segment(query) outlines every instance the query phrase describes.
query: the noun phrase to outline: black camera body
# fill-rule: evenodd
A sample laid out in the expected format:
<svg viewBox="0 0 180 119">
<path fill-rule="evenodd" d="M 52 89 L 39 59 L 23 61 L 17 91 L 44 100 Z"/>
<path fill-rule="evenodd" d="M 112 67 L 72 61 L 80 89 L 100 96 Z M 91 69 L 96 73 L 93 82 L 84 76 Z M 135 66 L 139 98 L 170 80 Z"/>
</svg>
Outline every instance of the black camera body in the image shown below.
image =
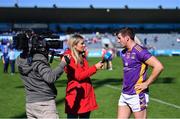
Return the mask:
<svg viewBox="0 0 180 119">
<path fill-rule="evenodd" d="M 54 41 L 54 36 L 50 37 L 52 36 L 43 36 L 35 34 L 30 38 L 29 39 L 25 33 L 21 33 L 17 35 L 14 38 L 14 44 L 16 49 L 18 50 L 22 50 L 29 49 L 32 45 L 32 50 L 42 50 L 40 49 L 44 50 L 43 49 L 49 50 L 50 48 L 55 49 L 63 49 L 63 41 L 62 41 L 55 39 Z"/>
<path fill-rule="evenodd" d="M 26 33 L 19 33 L 21 34 L 17 34 L 14 38 L 14 45 L 17 50 L 20 50 L 24 52 L 27 52 L 30 57 L 34 55 L 33 54 L 39 53 L 45 55 L 47 58 L 49 53 L 50 55 L 51 53 L 51 59 L 50 57 L 51 61 L 49 62 L 52 62 L 52 60 L 55 54 L 52 50 L 53 49 L 63 49 L 63 41 L 57 40 L 57 37 L 59 36 L 49 36 L 34 34 L 33 35 L 29 37 Z"/>
<path fill-rule="evenodd" d="M 32 46 L 32 50 L 35 52 L 36 52 L 40 53 L 45 51 L 49 51 L 49 49 L 63 49 L 63 41 L 57 40 L 53 40 L 52 38 L 48 38 L 44 36 L 34 35 L 36 36 L 32 36 L 31 42 Z"/>
</svg>

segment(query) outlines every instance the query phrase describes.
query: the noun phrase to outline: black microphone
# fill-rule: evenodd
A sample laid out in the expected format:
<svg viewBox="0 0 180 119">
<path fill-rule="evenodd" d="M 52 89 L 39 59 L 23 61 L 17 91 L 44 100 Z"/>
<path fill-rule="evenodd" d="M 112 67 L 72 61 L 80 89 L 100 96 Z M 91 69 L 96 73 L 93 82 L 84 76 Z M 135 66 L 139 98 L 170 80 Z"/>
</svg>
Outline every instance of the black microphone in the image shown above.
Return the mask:
<svg viewBox="0 0 180 119">
<path fill-rule="evenodd" d="M 69 60 L 68 56 L 65 55 L 64 58 L 68 66 L 69 62 L 70 64 L 70 58 Z"/>
</svg>

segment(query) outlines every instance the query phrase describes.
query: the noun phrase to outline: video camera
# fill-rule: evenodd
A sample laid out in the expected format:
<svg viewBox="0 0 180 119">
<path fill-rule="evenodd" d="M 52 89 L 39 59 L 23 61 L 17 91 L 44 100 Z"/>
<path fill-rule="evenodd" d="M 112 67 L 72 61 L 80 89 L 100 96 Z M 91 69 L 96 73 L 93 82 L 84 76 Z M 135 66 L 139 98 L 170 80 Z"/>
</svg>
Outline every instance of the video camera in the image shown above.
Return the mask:
<svg viewBox="0 0 180 119">
<path fill-rule="evenodd" d="M 58 40 L 59 36 L 51 35 L 45 35 L 31 34 L 29 37 L 29 34 L 23 33 L 19 33 L 21 34 L 17 34 L 14 38 L 14 45 L 17 50 L 21 50 L 22 51 L 27 52 L 30 57 L 34 55 L 32 54 L 39 53 L 45 55 L 47 58 L 49 53 L 50 55 L 51 53 L 50 63 L 52 63 L 53 58 L 55 54 L 53 50 L 49 50 L 52 49 L 63 49 L 63 41 Z"/>
</svg>

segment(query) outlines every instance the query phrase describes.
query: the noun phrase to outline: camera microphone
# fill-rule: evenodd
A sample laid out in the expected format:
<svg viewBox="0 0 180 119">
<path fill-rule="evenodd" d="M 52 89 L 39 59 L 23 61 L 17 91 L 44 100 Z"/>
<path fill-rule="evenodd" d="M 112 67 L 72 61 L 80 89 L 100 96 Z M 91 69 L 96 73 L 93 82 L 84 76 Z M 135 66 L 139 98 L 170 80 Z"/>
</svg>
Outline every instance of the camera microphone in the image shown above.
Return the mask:
<svg viewBox="0 0 180 119">
<path fill-rule="evenodd" d="M 101 62 L 101 63 L 105 63 L 104 62 L 111 59 L 112 57 L 112 53 L 113 52 L 110 51 L 106 52 Z"/>
</svg>

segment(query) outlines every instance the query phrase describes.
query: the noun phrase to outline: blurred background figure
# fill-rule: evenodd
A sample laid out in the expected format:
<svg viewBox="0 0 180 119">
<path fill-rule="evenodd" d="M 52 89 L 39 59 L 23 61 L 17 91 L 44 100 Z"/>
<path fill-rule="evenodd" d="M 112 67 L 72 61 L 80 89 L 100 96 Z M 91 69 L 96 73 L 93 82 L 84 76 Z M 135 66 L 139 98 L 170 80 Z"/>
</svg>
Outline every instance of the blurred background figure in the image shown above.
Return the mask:
<svg viewBox="0 0 180 119">
<path fill-rule="evenodd" d="M 9 60 L 8 51 L 8 46 L 4 45 L 4 49 L 2 57 L 2 59 L 4 66 L 4 71 L 3 69 L 4 73 L 8 73 Z"/>
<path fill-rule="evenodd" d="M 113 70 L 112 63 L 113 55 L 113 50 L 110 48 L 109 49 L 109 44 L 105 44 L 104 48 L 102 50 L 102 60 L 104 58 L 105 54 L 109 52 L 111 55 L 112 53 L 112 56 L 109 58 L 104 60 L 106 61 L 103 63 L 103 69 Z"/>
<path fill-rule="evenodd" d="M 9 61 L 11 68 L 11 74 L 12 76 L 15 72 L 15 52 L 13 48 L 11 46 L 9 53 L 8 52 Z"/>
</svg>

